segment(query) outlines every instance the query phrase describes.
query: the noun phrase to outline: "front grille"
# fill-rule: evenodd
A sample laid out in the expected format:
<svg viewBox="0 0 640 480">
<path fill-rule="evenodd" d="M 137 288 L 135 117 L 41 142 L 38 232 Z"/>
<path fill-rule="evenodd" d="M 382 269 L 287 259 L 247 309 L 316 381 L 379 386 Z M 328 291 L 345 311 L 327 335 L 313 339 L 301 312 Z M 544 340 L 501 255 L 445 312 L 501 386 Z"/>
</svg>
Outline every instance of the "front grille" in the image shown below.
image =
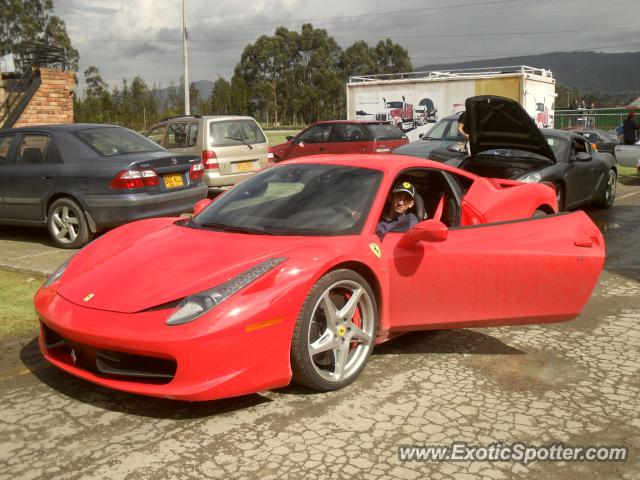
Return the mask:
<svg viewBox="0 0 640 480">
<path fill-rule="evenodd" d="M 168 383 L 174 378 L 177 368 L 176 360 L 132 354 L 117 351 L 100 349 L 66 339 L 46 325 L 42 323 L 45 347 L 50 355 L 60 361 L 91 372 L 98 376 L 109 379 L 164 384 Z"/>
</svg>

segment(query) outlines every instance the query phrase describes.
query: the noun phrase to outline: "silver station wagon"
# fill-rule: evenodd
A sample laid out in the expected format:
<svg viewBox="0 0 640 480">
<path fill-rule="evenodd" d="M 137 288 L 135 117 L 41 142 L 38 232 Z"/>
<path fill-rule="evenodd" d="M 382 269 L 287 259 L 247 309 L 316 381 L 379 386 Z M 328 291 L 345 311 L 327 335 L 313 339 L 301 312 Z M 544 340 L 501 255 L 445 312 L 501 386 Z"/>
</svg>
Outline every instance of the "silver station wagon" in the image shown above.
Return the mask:
<svg viewBox="0 0 640 480">
<path fill-rule="evenodd" d="M 204 180 L 210 189 L 217 189 L 231 186 L 268 165 L 268 142 L 260 126 L 252 117 L 244 116 L 184 116 L 165 120 L 151 127 L 146 136 L 172 152 L 181 153 L 191 153 L 199 155 L 204 166 Z"/>
</svg>

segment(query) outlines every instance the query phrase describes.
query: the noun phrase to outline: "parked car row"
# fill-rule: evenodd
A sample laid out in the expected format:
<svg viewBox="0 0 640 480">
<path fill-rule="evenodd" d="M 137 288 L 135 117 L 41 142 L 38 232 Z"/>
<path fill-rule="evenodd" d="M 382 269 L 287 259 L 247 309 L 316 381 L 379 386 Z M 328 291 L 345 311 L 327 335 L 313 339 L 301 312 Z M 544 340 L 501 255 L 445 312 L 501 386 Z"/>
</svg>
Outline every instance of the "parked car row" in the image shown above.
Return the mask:
<svg viewBox="0 0 640 480">
<path fill-rule="evenodd" d="M 145 137 L 121 127 L 85 124 L 50 126 L 6 130 L 0 133 L 0 185 L 2 189 L 0 224 L 46 224 L 54 244 L 64 248 L 77 248 L 87 243 L 99 231 L 131 221 L 148 217 L 174 215 L 192 210 L 195 203 L 207 196 L 207 191 L 231 186 L 275 162 L 316 154 L 382 154 L 390 152 L 443 162 L 481 176 L 544 183 L 554 188 L 560 210 L 568 210 L 591 204 L 607 208 L 614 203 L 617 181 L 617 165 L 613 152 L 624 165 L 637 166 L 640 145 L 624 146 L 614 145 L 607 133 L 596 130 L 539 130 L 521 106 L 512 100 L 491 96 L 480 96 L 466 100 L 467 122 L 472 132 L 469 152 L 460 149 L 457 129 L 459 113 L 445 117 L 413 144 L 400 129 L 388 122 L 374 121 L 326 121 L 313 124 L 281 144 L 269 148 L 265 134 L 254 118 L 243 116 L 192 116 L 171 118 L 152 126 Z"/>
</svg>

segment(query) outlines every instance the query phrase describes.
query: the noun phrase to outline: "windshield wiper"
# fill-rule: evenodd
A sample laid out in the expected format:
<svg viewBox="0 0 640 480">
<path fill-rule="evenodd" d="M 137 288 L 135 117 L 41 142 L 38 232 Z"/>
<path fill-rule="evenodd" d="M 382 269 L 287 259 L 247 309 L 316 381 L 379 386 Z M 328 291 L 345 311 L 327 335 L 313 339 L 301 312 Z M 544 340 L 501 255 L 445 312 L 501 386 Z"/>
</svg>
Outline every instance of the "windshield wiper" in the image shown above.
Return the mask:
<svg viewBox="0 0 640 480">
<path fill-rule="evenodd" d="M 274 235 L 267 231 L 260 229 L 227 224 L 219 222 L 197 222 L 193 221 L 192 224 L 199 227 L 206 228 L 218 229 L 222 230 L 226 232 L 239 233 L 255 234 L 264 235 Z"/>
<path fill-rule="evenodd" d="M 224 137 L 227 139 L 229 139 L 237 141 L 242 143 L 249 147 L 251 149 L 253 149 L 253 146 L 245 140 L 233 137 L 227 136 Z"/>
</svg>

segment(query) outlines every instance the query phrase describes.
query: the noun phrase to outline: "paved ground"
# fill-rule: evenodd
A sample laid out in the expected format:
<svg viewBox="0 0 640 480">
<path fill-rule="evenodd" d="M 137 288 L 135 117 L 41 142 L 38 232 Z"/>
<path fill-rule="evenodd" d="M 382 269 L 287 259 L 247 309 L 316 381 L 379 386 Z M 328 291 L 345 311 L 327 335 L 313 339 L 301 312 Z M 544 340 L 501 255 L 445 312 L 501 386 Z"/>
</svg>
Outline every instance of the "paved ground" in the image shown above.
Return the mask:
<svg viewBox="0 0 640 480">
<path fill-rule="evenodd" d="M 409 334 L 377 348 L 361 378 L 353 386 L 334 393 L 316 394 L 295 386 L 236 399 L 196 404 L 188 404 L 144 398 L 102 389 L 71 377 L 46 365 L 37 352 L 35 338 L 25 340 L 15 351 L 21 363 L 0 377 L 0 479 L 57 478 L 241 478 L 488 479 L 526 478 L 567 479 L 586 478 L 635 480 L 640 477 L 640 256 L 640 186 L 621 186 L 616 206 L 608 212 L 590 212 L 606 234 L 608 254 L 607 263 L 596 290 L 581 317 L 565 324 L 511 328 L 471 329 Z M 401 463 L 396 450 L 400 444 L 446 444 L 461 440 L 475 445 L 519 441 L 539 445 L 561 442 L 570 445 L 623 445 L 631 448 L 631 458 L 625 463 L 535 463 L 525 466 L 513 463 Z M 15 247 L 15 257 L 24 256 L 17 242 L 25 239 L 38 249 L 42 239 L 32 232 L 13 233 L 10 239 L 0 230 L 0 251 Z M 21 259 L 30 266 L 50 257 L 43 248 L 40 256 Z"/>
</svg>

